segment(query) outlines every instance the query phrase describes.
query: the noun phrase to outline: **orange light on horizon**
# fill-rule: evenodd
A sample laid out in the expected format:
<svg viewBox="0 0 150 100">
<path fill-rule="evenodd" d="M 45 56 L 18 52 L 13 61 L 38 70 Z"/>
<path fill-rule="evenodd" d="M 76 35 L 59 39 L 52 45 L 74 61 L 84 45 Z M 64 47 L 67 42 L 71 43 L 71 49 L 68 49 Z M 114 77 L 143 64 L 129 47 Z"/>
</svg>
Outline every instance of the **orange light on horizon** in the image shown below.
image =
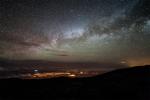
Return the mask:
<svg viewBox="0 0 150 100">
<path fill-rule="evenodd" d="M 126 60 L 128 65 L 131 67 L 138 66 L 150 65 L 150 58 L 137 58 L 133 59 L 128 59 Z"/>
<path fill-rule="evenodd" d="M 76 77 L 76 75 L 74 74 L 69 74 L 71 75 L 67 75 L 72 78 Z"/>
</svg>

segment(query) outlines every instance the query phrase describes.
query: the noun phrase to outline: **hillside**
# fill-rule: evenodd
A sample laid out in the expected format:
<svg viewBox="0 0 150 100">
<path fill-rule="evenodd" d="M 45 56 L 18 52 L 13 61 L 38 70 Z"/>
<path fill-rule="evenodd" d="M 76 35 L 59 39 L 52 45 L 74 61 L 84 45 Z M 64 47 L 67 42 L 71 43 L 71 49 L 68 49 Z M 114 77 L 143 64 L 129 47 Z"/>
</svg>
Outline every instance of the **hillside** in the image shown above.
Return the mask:
<svg viewBox="0 0 150 100">
<path fill-rule="evenodd" d="M 91 100 L 149 100 L 150 98 L 150 66 L 140 66 L 138 67 L 122 69 L 114 71 L 100 75 L 94 77 L 86 78 L 71 78 L 73 79 L 67 78 L 57 78 L 51 79 L 35 80 L 31 80 L 11 79 L 5 79 L 1 80 L 0 91 L 0 100 L 37 100 L 35 99 L 42 100 L 83 100 L 87 98 Z"/>
</svg>

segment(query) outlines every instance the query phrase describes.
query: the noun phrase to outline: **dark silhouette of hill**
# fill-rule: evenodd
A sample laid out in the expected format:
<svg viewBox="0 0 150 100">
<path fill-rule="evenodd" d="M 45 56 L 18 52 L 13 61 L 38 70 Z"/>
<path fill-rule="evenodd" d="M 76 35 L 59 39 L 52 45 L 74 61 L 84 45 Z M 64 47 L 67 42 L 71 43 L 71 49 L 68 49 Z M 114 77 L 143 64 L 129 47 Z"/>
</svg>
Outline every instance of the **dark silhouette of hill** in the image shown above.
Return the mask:
<svg viewBox="0 0 150 100">
<path fill-rule="evenodd" d="M 138 67 L 122 69 L 114 71 L 100 75 L 94 77 L 84 78 L 65 78 L 65 77 L 49 79 L 33 80 L 12 79 L 5 79 L 1 80 L 0 89 L 0 100 L 37 100 L 35 99 L 42 100 L 87 100 L 85 99 L 92 100 L 149 100 L 150 98 L 150 66 L 140 66 Z"/>
</svg>

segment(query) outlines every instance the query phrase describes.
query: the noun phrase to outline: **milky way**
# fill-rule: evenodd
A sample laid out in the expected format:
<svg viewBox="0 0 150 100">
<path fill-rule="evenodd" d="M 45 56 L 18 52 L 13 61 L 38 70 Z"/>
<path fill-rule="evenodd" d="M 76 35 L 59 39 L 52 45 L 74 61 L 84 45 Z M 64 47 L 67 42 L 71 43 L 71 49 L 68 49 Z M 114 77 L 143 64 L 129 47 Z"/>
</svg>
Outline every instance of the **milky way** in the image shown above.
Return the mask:
<svg viewBox="0 0 150 100">
<path fill-rule="evenodd" d="M 26 60 L 41 60 L 73 62 L 103 62 L 126 63 L 131 66 L 140 65 L 150 64 L 150 24 L 150 2 L 147 0 L 27 0 L 1 0 L 0 3 L 0 57 L 5 59 Z"/>
</svg>

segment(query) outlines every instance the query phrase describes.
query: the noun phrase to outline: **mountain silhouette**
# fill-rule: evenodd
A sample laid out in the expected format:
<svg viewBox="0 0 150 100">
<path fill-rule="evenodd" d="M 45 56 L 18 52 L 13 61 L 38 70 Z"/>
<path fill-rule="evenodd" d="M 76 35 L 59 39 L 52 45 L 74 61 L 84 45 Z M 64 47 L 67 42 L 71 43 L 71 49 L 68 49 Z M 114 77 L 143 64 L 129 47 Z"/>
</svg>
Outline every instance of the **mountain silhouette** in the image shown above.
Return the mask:
<svg viewBox="0 0 150 100">
<path fill-rule="evenodd" d="M 82 78 L 65 78 L 65 77 L 49 79 L 32 80 L 14 79 L 5 79 L 1 80 L 0 91 L 0 100 L 30 100 L 34 99 L 43 100 L 82 100 L 86 99 L 91 100 L 149 100 L 150 98 L 150 66 L 139 66 L 137 67 L 121 69 L 96 76 L 92 77 Z"/>
</svg>

